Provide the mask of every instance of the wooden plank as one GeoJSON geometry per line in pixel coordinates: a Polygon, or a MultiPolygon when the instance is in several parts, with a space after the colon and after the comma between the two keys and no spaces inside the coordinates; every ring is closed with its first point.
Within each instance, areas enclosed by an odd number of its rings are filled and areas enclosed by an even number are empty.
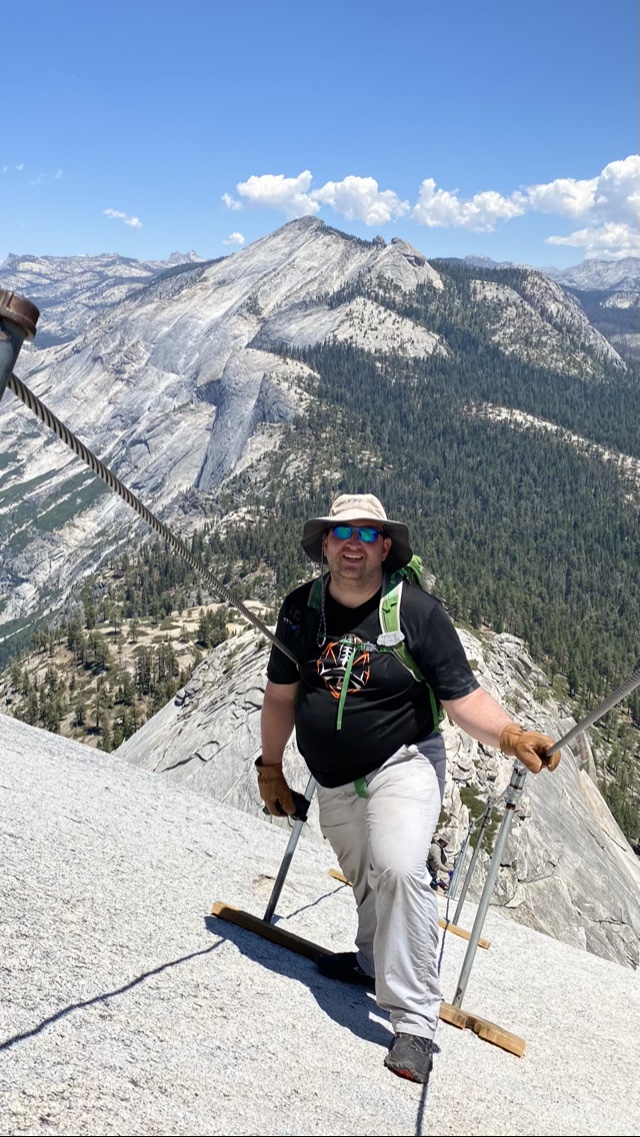
{"type": "Polygon", "coordinates": [[[482,1018],[476,1017],[473,1027],[474,1033],[482,1039],[500,1047],[519,1057],[524,1056],[527,1044],[525,1040],[482,1018]]]}
{"type": "MultiPolygon", "coordinates": [[[[445,920],[441,918],[437,922],[441,929],[451,932],[469,941],[471,933],[464,929],[445,920]]],[[[351,883],[340,870],[333,868],[327,871],[330,877],[350,886],[351,883]]],[[[478,942],[478,946],[484,949],[489,949],[491,941],[481,937],[478,942]]]]}
{"type": "Polygon", "coordinates": [[[319,954],[329,954],[326,949],[285,929],[279,924],[267,923],[262,919],[223,902],[215,902],[211,910],[211,914],[259,935],[277,944],[315,961],[319,954]]]}
{"type": "Polygon", "coordinates": [[[468,1029],[469,1025],[469,1018],[462,1010],[452,1005],[442,1001],[440,1005],[439,1016],[441,1020],[462,1030],[468,1029]]]}
{"type": "MultiPolygon", "coordinates": [[[[439,918],[438,923],[439,927],[445,931],[450,932],[466,940],[470,940],[471,934],[470,932],[442,918],[439,918]]],[[[489,949],[491,942],[481,936],[478,941],[478,946],[484,949],[489,949]]]]}
{"type": "Polygon", "coordinates": [[[481,1017],[448,1003],[442,1002],[440,1006],[440,1018],[444,1021],[461,1029],[470,1029],[483,1040],[498,1046],[519,1057],[523,1056],[526,1051],[526,1040],[481,1017]]]}
{"type": "Polygon", "coordinates": [[[341,871],[337,869],[332,868],[328,870],[328,875],[333,878],[347,885],[351,886],[351,883],[341,871]]]}

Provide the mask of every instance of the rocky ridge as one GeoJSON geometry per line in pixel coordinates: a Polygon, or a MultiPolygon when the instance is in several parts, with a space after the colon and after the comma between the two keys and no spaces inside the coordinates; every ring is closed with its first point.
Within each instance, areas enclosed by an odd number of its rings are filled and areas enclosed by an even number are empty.
{"type": "Polygon", "coordinates": [[[202,258],[193,251],[186,254],[174,253],[165,261],[141,261],[116,254],[103,254],[96,256],[41,256],[9,254],[0,265],[0,285],[30,299],[40,310],[37,339],[33,346],[36,351],[45,346],[74,339],[84,332],[91,320],[99,316],[109,307],[124,300],[137,291],[156,275],[183,265],[202,262],[202,258]]]}
{"type": "MultiPolygon", "coordinates": [[[[60,320],[77,320],[85,296],[91,317],[74,341],[21,355],[17,371],[25,381],[146,502],[184,530],[201,495],[215,495],[227,477],[277,446],[282,426],[300,412],[311,417],[316,379],[310,369],[280,352],[336,339],[381,355],[398,354],[425,360],[451,350],[441,337],[380,305],[374,297],[386,288],[406,296],[420,286],[440,295],[444,281],[419,251],[402,240],[365,242],[335,231],[316,218],[302,218],[218,262],[176,264],[160,273],[157,265],[126,262],[124,258],[74,258],[61,267],[59,258],[11,258],[2,281],[37,300],[36,281],[58,274],[60,320]]],[[[65,597],[76,580],[99,565],[104,556],[132,540],[132,519],[128,508],[108,494],[9,393],[0,405],[0,520],[6,535],[0,568],[0,600],[4,633],[12,634],[65,597]]],[[[554,343],[554,358],[593,375],[616,355],[553,283],[533,272],[527,276],[527,297],[481,286],[484,317],[495,323],[494,337],[504,350],[528,357],[554,343]],[[585,344],[571,364],[578,339],[585,344]]]]}
{"type": "Polygon", "coordinates": [[[558,284],[530,270],[525,270],[519,291],[497,281],[478,280],[473,282],[472,291],[476,299],[490,309],[489,321],[492,327],[492,339],[504,352],[534,363],[539,358],[543,344],[546,363],[550,368],[577,376],[598,375],[602,359],[614,365],[622,365],[622,360],[614,347],[597,332],[577,303],[571,298],[566,296],[558,284]]]}

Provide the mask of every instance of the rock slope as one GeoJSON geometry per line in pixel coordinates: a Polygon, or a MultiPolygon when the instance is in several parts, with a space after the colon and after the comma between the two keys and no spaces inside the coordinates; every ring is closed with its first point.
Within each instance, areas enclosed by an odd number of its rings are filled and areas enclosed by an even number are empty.
{"type": "MultiPolygon", "coordinates": [[[[428,1092],[388,1073],[381,1062],[390,1039],[389,1023],[367,992],[330,983],[307,960],[208,915],[215,898],[262,915],[285,847],[286,836],[254,818],[86,748],[0,716],[2,903],[0,1013],[2,1133],[87,1135],[323,1135],[505,1134],[544,1137],[636,1135],[640,1124],[637,1060],[640,1032],[638,975],[489,913],[486,930],[492,946],[476,958],[464,1006],[525,1038],[528,1050],[521,1059],[443,1023],[438,1030],[435,1066],[428,1092]]],[[[296,853],[278,908],[281,925],[332,950],[350,949],[354,927],[351,892],[326,876],[333,859],[328,848],[303,840],[296,853]]],[[[463,940],[448,935],[440,958],[443,993],[451,1000],[466,949],[463,940]]],[[[469,926],[474,913],[471,905],[463,913],[469,926]]]]}

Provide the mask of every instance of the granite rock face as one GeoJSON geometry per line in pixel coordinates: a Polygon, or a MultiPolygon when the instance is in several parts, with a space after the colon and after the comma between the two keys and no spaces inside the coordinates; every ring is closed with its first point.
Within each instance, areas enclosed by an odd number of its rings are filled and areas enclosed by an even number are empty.
{"type": "MultiPolygon", "coordinates": [[[[626,965],[637,968],[640,957],[640,864],[610,813],[592,778],[595,769],[587,740],[582,736],[565,754],[555,774],[528,775],[503,858],[493,902],[518,921],[561,940],[626,965]]],[[[268,652],[251,629],[221,645],[200,665],[185,688],[115,752],[119,757],[170,780],[256,815],[262,814],[253,765],[260,752],[259,722],[268,652]]],[[[522,723],[561,738],[575,724],[566,708],[556,703],[544,673],[534,665],[520,641],[509,635],[475,637],[462,629],[460,636],[480,682],[522,723]],[[542,703],[536,703],[531,692],[547,691],[542,703]]],[[[489,796],[497,801],[496,818],[504,816],[500,799],[510,780],[513,762],[475,742],[449,723],[444,729],[449,762],[440,831],[447,836],[452,853],[460,850],[470,823],[469,807],[463,803],[465,787],[480,806],[489,796]]],[[[292,786],[303,792],[310,775],[293,742],[288,743],[284,769],[292,786]]],[[[482,853],[469,896],[478,899],[487,868],[489,855],[482,853]]],[[[321,840],[314,801],[307,835],[321,840]]],[[[288,827],[288,821],[270,818],[265,823],[288,827]]]]}
{"type": "MultiPolygon", "coordinates": [[[[409,294],[419,288],[441,294],[445,281],[420,251],[401,239],[365,242],[332,229],[317,218],[305,217],[290,223],[228,257],[204,263],[194,253],[162,263],[140,263],[117,257],[77,258],[9,257],[0,268],[0,284],[43,304],[48,348],[23,347],[16,370],[20,377],[147,505],[186,535],[200,519],[199,508],[217,494],[226,479],[278,446],[286,423],[297,413],[312,420],[318,380],[310,368],[288,357],[286,351],[329,341],[344,343],[378,355],[427,360],[452,352],[444,337],[379,303],[385,291],[409,294]]],[[[61,604],[76,582],[147,530],[8,392],[0,404],[0,524],[4,538],[0,552],[0,635],[7,624],[14,631],[61,604]]],[[[617,359],[610,345],[591,326],[581,310],[543,275],[529,270],[520,291],[478,280],[474,303],[500,350],[548,366],[553,365],[596,378],[617,359]]]]}
{"type": "MultiPolygon", "coordinates": [[[[243,462],[258,429],[286,423],[313,400],[314,377],[309,368],[277,353],[281,344],[317,343],[332,335],[384,352],[389,331],[377,304],[359,312],[357,304],[328,309],[327,298],[361,278],[374,284],[384,280],[407,292],[422,284],[441,290],[442,280],[417,250],[402,242],[383,247],[347,237],[314,218],[302,218],[220,261],[162,266],[102,258],[84,266],[84,287],[91,296],[91,320],[80,320],[77,338],[40,350],[23,348],[16,371],[29,387],[137,494],[163,517],[186,519],[182,506],[187,493],[212,492],[243,462]]],[[[24,619],[63,598],[75,580],[131,540],[133,522],[129,509],[103,489],[9,392],[0,405],[0,520],[6,535],[0,555],[0,598],[3,623],[24,619]]],[[[37,281],[57,271],[61,293],[58,309],[52,301],[47,308],[49,325],[57,337],[69,337],[61,313],[66,302],[69,322],[85,296],[70,266],[33,264],[33,258],[12,259],[1,282],[39,300],[37,281]]],[[[439,348],[438,336],[398,321],[389,349],[424,356],[439,348]]]]}

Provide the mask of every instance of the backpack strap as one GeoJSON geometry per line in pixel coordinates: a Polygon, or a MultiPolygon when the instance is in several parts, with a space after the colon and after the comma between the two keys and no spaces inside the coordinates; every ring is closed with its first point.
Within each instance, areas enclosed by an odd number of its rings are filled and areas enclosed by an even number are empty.
{"type": "Polygon", "coordinates": [[[441,729],[440,725],[445,716],[444,710],[407,649],[400,619],[402,594],[404,579],[401,569],[389,576],[384,575],[379,611],[379,620],[382,631],[378,638],[379,650],[392,652],[398,660],[410,673],[416,681],[424,683],[428,690],[434,727],[434,731],[440,733],[441,729]]]}
{"type": "Polygon", "coordinates": [[[323,585],[329,574],[327,572],[323,577],[319,577],[314,580],[308,598],[307,607],[320,611],[321,605],[323,585]]]}

